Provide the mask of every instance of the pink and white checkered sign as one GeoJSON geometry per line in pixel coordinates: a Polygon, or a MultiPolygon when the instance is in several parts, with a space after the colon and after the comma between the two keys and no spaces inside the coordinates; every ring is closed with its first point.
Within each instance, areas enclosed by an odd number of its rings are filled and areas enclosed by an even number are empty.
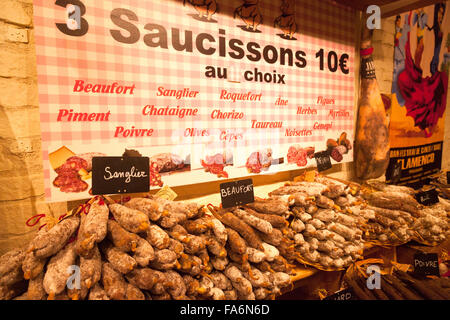
{"type": "MultiPolygon", "coordinates": [[[[189,168],[161,173],[162,184],[171,186],[191,184],[221,179],[272,173],[317,165],[312,157],[292,162],[288,154],[295,144],[300,155],[305,150],[324,151],[328,139],[337,140],[344,131],[349,141],[353,141],[354,70],[355,42],[354,11],[325,1],[213,0],[62,0],[54,1],[34,0],[34,15],[46,198],[50,201],[64,201],[89,197],[90,184],[89,165],[80,164],[78,175],[72,179],[83,181],[67,187],[65,177],[56,166],[68,165],[67,159],[94,152],[110,156],[121,156],[126,149],[136,150],[145,156],[167,153],[177,155],[189,168]],[[228,174],[224,176],[203,167],[202,160],[220,153],[231,164],[222,169],[228,174]],[[254,151],[282,161],[261,164],[264,168],[259,172],[251,171],[246,164],[254,151]]],[[[333,158],[331,163],[353,161],[352,149],[348,146],[340,158],[333,158]]]]}

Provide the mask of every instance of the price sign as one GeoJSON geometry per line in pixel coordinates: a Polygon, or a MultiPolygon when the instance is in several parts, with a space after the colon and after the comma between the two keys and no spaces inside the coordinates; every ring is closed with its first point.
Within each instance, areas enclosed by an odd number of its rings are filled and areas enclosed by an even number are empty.
{"type": "Polygon", "coordinates": [[[413,259],[414,273],[422,276],[431,275],[440,276],[439,269],[438,255],[435,253],[416,253],[413,259]]]}
{"type": "Polygon", "coordinates": [[[148,192],[150,179],[149,174],[149,157],[94,157],[92,160],[92,192],[94,195],[109,194],[118,194],[129,193],[148,192]]]}
{"type": "Polygon", "coordinates": [[[254,202],[254,194],[253,183],[252,179],[245,179],[232,182],[224,183],[220,184],[220,191],[222,202],[222,207],[227,208],[254,202]]]}
{"type": "Polygon", "coordinates": [[[348,288],[339,291],[325,298],[324,300],[356,300],[356,298],[353,292],[352,288],[348,288]]]}
{"type": "Polygon", "coordinates": [[[432,205],[439,202],[438,193],[436,189],[430,189],[430,190],[419,192],[415,196],[417,201],[421,204],[428,206],[432,205]]]}
{"type": "Polygon", "coordinates": [[[331,168],[332,166],[330,156],[327,151],[321,151],[323,152],[318,152],[314,154],[315,160],[316,158],[317,168],[319,172],[327,170],[331,168]]]}

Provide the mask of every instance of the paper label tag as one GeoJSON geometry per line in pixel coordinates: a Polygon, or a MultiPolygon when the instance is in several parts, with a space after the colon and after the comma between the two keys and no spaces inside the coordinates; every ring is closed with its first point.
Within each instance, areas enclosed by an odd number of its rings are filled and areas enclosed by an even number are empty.
{"type": "Polygon", "coordinates": [[[92,192],[94,195],[131,193],[148,192],[150,180],[149,173],[149,157],[94,157],[92,160],[92,192]]]}
{"type": "Polygon", "coordinates": [[[171,188],[166,185],[165,185],[154,195],[157,196],[157,197],[172,201],[173,200],[177,197],[177,194],[171,188]]]}
{"type": "Polygon", "coordinates": [[[220,192],[222,203],[222,208],[228,208],[249,203],[254,202],[254,194],[253,183],[252,179],[245,179],[232,182],[224,183],[220,184],[220,192]]]}

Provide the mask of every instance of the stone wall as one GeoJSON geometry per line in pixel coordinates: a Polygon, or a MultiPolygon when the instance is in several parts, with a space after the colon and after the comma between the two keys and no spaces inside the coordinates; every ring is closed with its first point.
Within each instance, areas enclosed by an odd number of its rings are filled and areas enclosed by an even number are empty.
{"type": "Polygon", "coordinates": [[[0,7],[0,175],[0,253],[29,241],[37,227],[31,228],[26,226],[26,220],[36,214],[58,215],[65,212],[67,207],[65,203],[46,205],[43,196],[44,192],[41,147],[35,50],[32,17],[32,0],[2,0],[0,7]]]}
{"type": "MultiPolygon", "coordinates": [[[[27,219],[36,214],[44,214],[57,217],[67,211],[67,203],[45,204],[43,196],[44,192],[41,149],[35,49],[32,19],[32,0],[2,0],[0,11],[0,201],[0,255],[13,247],[25,244],[33,235],[38,227],[31,228],[26,226],[27,219]]],[[[394,18],[383,19],[382,30],[375,31],[373,43],[377,76],[382,93],[390,93],[393,64],[393,44],[394,18]]],[[[450,169],[450,117],[447,111],[443,164],[443,168],[450,169]]],[[[352,178],[352,163],[334,166],[331,175],[347,179],[352,178]]],[[[274,177],[257,177],[254,181],[258,184],[294,177],[298,172],[284,173],[274,177]]],[[[196,189],[196,195],[216,192],[218,183],[202,184],[200,191],[196,189]]],[[[176,190],[182,198],[188,198],[193,189],[180,187],[176,190]]],[[[446,104],[450,105],[450,98],[446,104]]]]}

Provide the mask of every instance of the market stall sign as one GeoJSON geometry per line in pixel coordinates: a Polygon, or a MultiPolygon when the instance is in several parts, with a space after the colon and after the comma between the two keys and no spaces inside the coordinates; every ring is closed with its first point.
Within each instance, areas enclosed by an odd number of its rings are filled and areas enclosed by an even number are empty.
{"type": "Polygon", "coordinates": [[[149,187],[150,176],[149,171],[149,157],[94,157],[92,160],[92,192],[94,195],[109,194],[119,194],[128,193],[149,192],[149,187]]]}
{"type": "Polygon", "coordinates": [[[222,203],[222,208],[228,208],[240,205],[244,205],[249,203],[254,202],[254,194],[253,183],[252,179],[245,179],[232,182],[224,183],[220,184],[220,192],[222,203]]]}
{"type": "Polygon", "coordinates": [[[401,180],[401,163],[399,162],[392,166],[392,168],[391,172],[387,172],[387,175],[391,177],[391,180],[392,184],[398,184],[401,180]]]}
{"type": "Polygon", "coordinates": [[[413,260],[414,272],[415,274],[424,276],[427,275],[433,275],[438,276],[440,275],[439,271],[439,267],[438,256],[436,253],[416,253],[414,256],[413,260]]]}
{"type": "Polygon", "coordinates": [[[331,164],[353,162],[355,80],[354,11],[322,1],[297,0],[219,1],[165,1],[113,0],[104,1],[68,0],[49,1],[35,0],[33,6],[39,100],[41,119],[45,198],[49,201],[68,201],[88,198],[92,187],[91,170],[92,153],[103,157],[120,156],[125,152],[150,157],[151,189],[191,185],[228,179],[244,179],[249,176],[277,173],[315,167],[314,152],[326,149],[328,140],[336,140],[331,164]],[[71,181],[58,173],[68,171],[72,163],[77,166],[71,181]],[[337,140],[341,135],[347,138],[338,145],[337,140]]]}
{"type": "Polygon", "coordinates": [[[314,154],[315,160],[316,158],[317,168],[319,172],[327,170],[331,168],[332,166],[330,157],[327,151],[321,151],[323,152],[318,152],[314,154]]]}
{"type": "Polygon", "coordinates": [[[433,188],[433,189],[428,190],[420,192],[418,192],[415,196],[417,201],[421,204],[428,206],[432,205],[439,202],[438,194],[437,190],[433,188]]]}
{"type": "Polygon", "coordinates": [[[356,300],[354,293],[352,288],[348,288],[338,291],[331,295],[326,297],[324,300],[356,300]]]}

